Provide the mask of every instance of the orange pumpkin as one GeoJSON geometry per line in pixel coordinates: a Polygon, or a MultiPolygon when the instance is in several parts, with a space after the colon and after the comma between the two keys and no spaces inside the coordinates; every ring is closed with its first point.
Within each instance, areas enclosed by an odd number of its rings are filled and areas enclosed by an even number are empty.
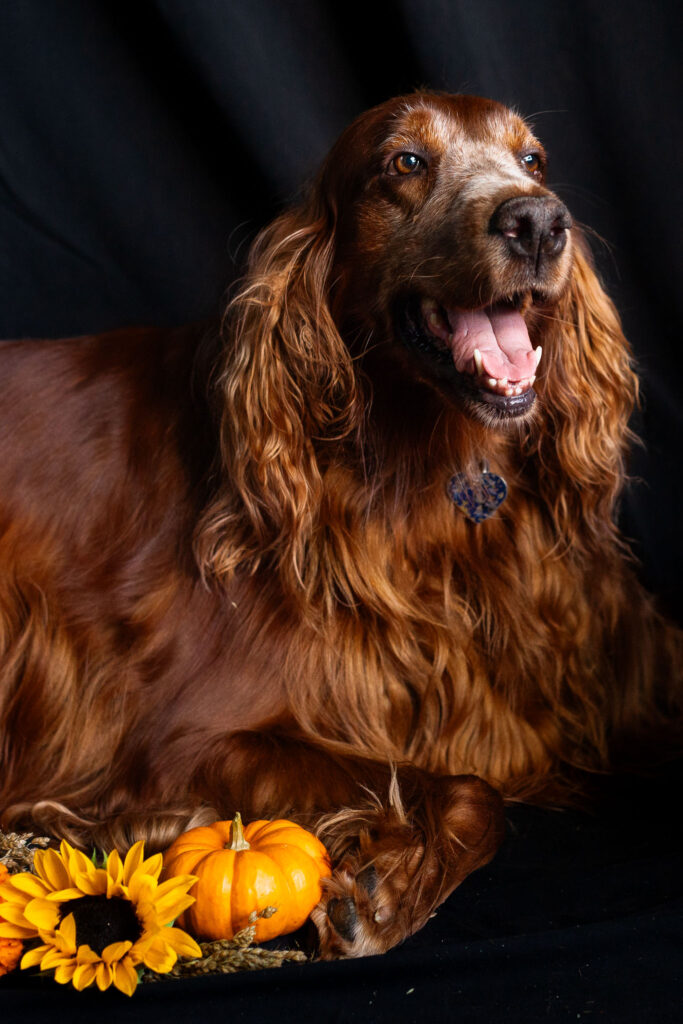
{"type": "Polygon", "coordinates": [[[194,874],[199,878],[190,891],[197,901],[180,917],[180,925],[203,939],[228,939],[248,925],[250,914],[272,907],[275,911],[272,916],[257,918],[255,935],[256,941],[264,941],[295,930],[303,924],[321,896],[321,878],[331,875],[331,865],[324,846],[315,836],[294,823],[283,819],[251,822],[244,829],[238,812],[233,821],[220,821],[206,827],[197,827],[181,835],[164,855],[164,877],[182,874],[194,874]]]}

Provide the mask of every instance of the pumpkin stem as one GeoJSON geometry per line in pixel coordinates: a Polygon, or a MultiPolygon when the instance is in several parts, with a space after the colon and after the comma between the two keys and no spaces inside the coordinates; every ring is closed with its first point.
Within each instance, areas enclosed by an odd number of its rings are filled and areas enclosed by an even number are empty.
{"type": "Polygon", "coordinates": [[[250,849],[250,844],[246,841],[244,837],[242,821],[240,812],[238,810],[235,814],[231,827],[231,841],[229,845],[227,843],[225,848],[235,851],[242,851],[250,849]]]}

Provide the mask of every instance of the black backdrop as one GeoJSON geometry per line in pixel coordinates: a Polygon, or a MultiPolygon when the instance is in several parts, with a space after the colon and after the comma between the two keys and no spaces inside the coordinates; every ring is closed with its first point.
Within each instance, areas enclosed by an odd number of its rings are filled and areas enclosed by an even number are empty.
{"type": "MultiPolygon", "coordinates": [[[[618,0],[149,0],[2,0],[0,15],[0,337],[59,336],[136,323],[177,323],[218,314],[226,287],[256,230],[298,192],[343,126],[362,109],[418,85],[490,95],[527,114],[550,152],[550,182],[579,220],[591,226],[599,269],[621,311],[643,378],[643,407],[636,423],[646,447],[635,453],[622,522],[642,561],[642,575],[673,615],[681,612],[679,439],[681,435],[680,387],[676,375],[681,315],[681,81],[679,5],[618,0]]],[[[428,1012],[464,1020],[604,1019],[675,1020],[681,897],[677,845],[648,791],[617,805],[631,824],[614,811],[599,823],[521,810],[510,816],[516,836],[491,870],[465,886],[423,936],[381,962],[290,970],[288,977],[209,981],[181,990],[158,985],[125,1011],[128,1020],[162,1011],[186,1020],[195,1000],[268,1019],[259,992],[278,1002],[278,1015],[310,1006],[331,1019],[427,1019],[428,1012]]],[[[42,993],[13,978],[0,994],[40,1013],[42,993]]],[[[64,1012],[103,1015],[85,995],[64,1012]]],[[[112,1002],[113,1020],[124,1010],[112,1002]]]]}

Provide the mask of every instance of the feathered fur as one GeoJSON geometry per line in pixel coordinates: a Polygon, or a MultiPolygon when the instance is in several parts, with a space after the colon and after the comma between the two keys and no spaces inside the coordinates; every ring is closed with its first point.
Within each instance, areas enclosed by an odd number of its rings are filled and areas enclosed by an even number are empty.
{"type": "Polygon", "coordinates": [[[639,586],[615,520],[638,385],[617,314],[598,282],[579,228],[567,230],[567,245],[532,279],[489,228],[493,211],[517,195],[555,202],[542,180],[519,167],[519,152],[542,151],[524,122],[499,105],[468,97],[416,94],[369,111],[344,133],[305,199],[263,231],[252,248],[244,281],[226,311],[215,368],[206,372],[197,333],[140,331],[61,342],[5,343],[3,358],[0,537],[0,811],[4,827],[26,823],[83,841],[128,843],[140,835],[162,847],[186,824],[228,814],[295,816],[326,836],[338,866],[315,918],[326,956],[383,950],[416,928],[470,870],[492,857],[502,833],[501,797],[557,804],[582,798],[588,780],[670,733],[680,641],[639,586]],[[414,293],[465,309],[509,299],[519,295],[532,345],[543,345],[534,406],[526,416],[501,417],[451,385],[400,339],[398,309],[414,293]],[[494,518],[475,526],[451,506],[445,487],[454,471],[473,472],[484,462],[507,479],[510,496],[494,518]],[[425,173],[394,182],[394,153],[419,151],[425,173]]]}

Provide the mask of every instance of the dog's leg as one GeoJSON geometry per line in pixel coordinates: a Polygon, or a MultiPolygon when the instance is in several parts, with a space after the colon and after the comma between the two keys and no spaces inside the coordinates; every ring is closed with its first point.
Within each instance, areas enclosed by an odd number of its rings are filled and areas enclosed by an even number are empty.
{"type": "Polygon", "coordinates": [[[503,813],[501,797],[481,779],[470,775],[432,778],[420,798],[404,804],[400,794],[401,772],[392,781],[389,799],[384,805],[340,813],[320,822],[318,832],[331,849],[335,868],[332,879],[326,884],[324,898],[313,914],[323,958],[366,955],[384,952],[421,928],[437,908],[468,874],[487,863],[496,853],[503,836],[503,813]]]}
{"type": "Polygon", "coordinates": [[[244,733],[221,742],[198,774],[197,789],[225,816],[240,808],[247,817],[288,816],[310,827],[325,842],[333,862],[333,876],[324,885],[324,896],[312,916],[319,938],[320,953],[325,958],[366,955],[387,950],[423,926],[435,909],[466,876],[492,859],[503,837],[503,807],[500,795],[480,778],[467,775],[435,777],[410,765],[392,766],[333,755],[300,741],[265,733],[244,733]]]}

